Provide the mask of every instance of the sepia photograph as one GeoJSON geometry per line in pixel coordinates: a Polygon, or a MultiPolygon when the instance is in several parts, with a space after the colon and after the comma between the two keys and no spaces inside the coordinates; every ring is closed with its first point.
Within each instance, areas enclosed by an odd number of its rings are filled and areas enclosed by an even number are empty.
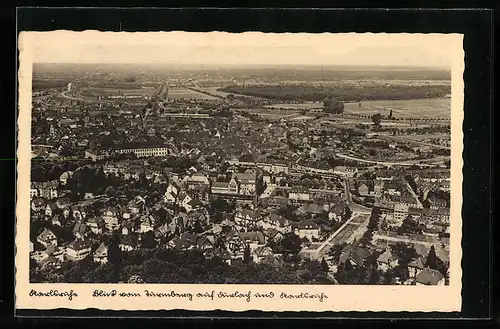
{"type": "MultiPolygon", "coordinates": [[[[460,293],[461,155],[461,135],[462,108],[452,109],[452,101],[462,104],[461,71],[456,74],[460,83],[456,89],[452,78],[456,57],[463,71],[461,36],[440,34],[346,34],[183,32],[135,33],[54,31],[26,33],[19,50],[29,58],[20,92],[29,98],[19,104],[26,107],[23,162],[28,168],[20,175],[29,186],[17,187],[25,216],[17,219],[30,252],[22,255],[27,284],[115,284],[145,291],[147,285],[227,285],[261,287],[282,285],[314,287],[318,293],[332,286],[405,286],[410,297],[420,286],[442,288],[454,285],[460,293]]],[[[166,288],[172,298],[174,290],[166,288]]]]}

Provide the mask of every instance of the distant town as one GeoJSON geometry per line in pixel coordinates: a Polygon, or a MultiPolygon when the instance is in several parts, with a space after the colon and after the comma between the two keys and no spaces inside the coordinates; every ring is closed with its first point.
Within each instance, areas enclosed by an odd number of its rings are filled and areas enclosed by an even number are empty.
{"type": "Polygon", "coordinates": [[[75,283],[193,283],[449,285],[450,168],[450,81],[448,72],[417,70],[320,69],[272,68],[188,69],[79,64],[35,64],[33,71],[31,150],[30,282],[75,283]]]}

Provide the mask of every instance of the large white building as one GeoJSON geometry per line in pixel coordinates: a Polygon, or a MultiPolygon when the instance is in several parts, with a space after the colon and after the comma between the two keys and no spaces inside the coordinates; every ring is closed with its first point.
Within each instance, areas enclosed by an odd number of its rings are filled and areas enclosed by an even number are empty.
{"type": "Polygon", "coordinates": [[[393,218],[393,222],[399,226],[403,223],[404,219],[408,216],[409,211],[409,207],[407,204],[401,203],[397,203],[394,205],[393,218]]]}
{"type": "Polygon", "coordinates": [[[167,147],[146,147],[142,148],[129,148],[117,149],[116,152],[120,154],[128,154],[133,153],[138,157],[147,157],[162,156],[166,156],[172,154],[171,148],[167,147]]]}

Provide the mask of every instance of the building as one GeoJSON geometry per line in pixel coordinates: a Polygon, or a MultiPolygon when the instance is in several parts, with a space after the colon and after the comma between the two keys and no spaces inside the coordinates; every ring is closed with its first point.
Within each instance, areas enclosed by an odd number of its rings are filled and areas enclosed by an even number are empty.
{"type": "Polygon", "coordinates": [[[342,264],[348,260],[352,266],[361,267],[365,265],[369,259],[373,256],[369,249],[365,248],[357,247],[351,244],[345,246],[341,253],[339,260],[342,264]]]}
{"type": "Polygon", "coordinates": [[[48,199],[53,199],[58,197],[58,186],[59,184],[57,180],[52,180],[54,181],[42,182],[31,182],[30,196],[32,200],[34,197],[38,197],[48,199]]]}
{"type": "Polygon", "coordinates": [[[426,268],[426,264],[427,260],[425,256],[423,256],[418,258],[411,261],[408,265],[409,277],[412,278],[416,278],[416,277],[422,270],[426,268]]]}
{"type": "Polygon", "coordinates": [[[135,154],[138,158],[145,157],[156,157],[167,156],[171,154],[172,154],[172,149],[170,147],[162,146],[158,146],[154,147],[132,148],[124,148],[115,150],[116,153],[121,154],[131,154],[131,153],[135,154]]]}
{"type": "Polygon", "coordinates": [[[251,195],[255,194],[256,190],[256,185],[257,177],[255,173],[233,173],[232,177],[230,183],[229,181],[230,188],[234,189],[234,185],[238,187],[238,194],[251,195]]]}
{"type": "Polygon", "coordinates": [[[384,272],[397,266],[399,262],[398,257],[394,254],[392,253],[390,249],[388,249],[377,258],[377,262],[378,268],[384,272]]]}
{"type": "Polygon", "coordinates": [[[61,184],[64,185],[66,185],[68,181],[72,176],[73,178],[74,172],[72,171],[68,171],[63,173],[62,173],[59,179],[61,184]]]}
{"type": "Polygon", "coordinates": [[[175,203],[178,197],[180,191],[180,187],[179,186],[176,182],[173,182],[169,184],[165,193],[164,198],[165,203],[167,203],[171,204],[175,203]]]}
{"type": "Polygon", "coordinates": [[[273,213],[268,216],[265,217],[262,224],[262,228],[267,229],[273,229],[280,233],[285,234],[290,233],[292,230],[291,222],[285,218],[277,214],[273,213]]]}
{"type": "Polygon", "coordinates": [[[94,262],[104,264],[108,262],[108,247],[103,243],[101,243],[94,253],[93,258],[94,262]]]}
{"type": "Polygon", "coordinates": [[[338,166],[336,168],[335,166],[333,173],[338,175],[342,177],[348,178],[352,178],[356,176],[358,172],[357,168],[354,167],[338,166]]]}
{"type": "Polygon", "coordinates": [[[242,209],[235,214],[235,223],[239,226],[246,229],[255,227],[260,225],[262,221],[262,217],[261,216],[258,212],[254,210],[242,209]]]}
{"type": "Polygon", "coordinates": [[[37,236],[37,241],[44,246],[47,247],[51,245],[56,245],[57,247],[57,238],[54,233],[50,230],[46,228],[37,236]]]}
{"type": "Polygon", "coordinates": [[[290,174],[290,167],[288,164],[276,162],[274,163],[257,163],[257,167],[258,167],[273,174],[275,174],[282,173],[287,175],[290,174]]]}
{"type": "Polygon", "coordinates": [[[109,152],[101,150],[86,150],[85,153],[85,158],[88,158],[94,160],[92,161],[97,161],[106,159],[106,158],[110,157],[110,156],[109,152]]]}
{"type": "Polygon", "coordinates": [[[396,203],[394,206],[393,215],[394,225],[399,226],[401,226],[403,222],[408,216],[409,211],[409,207],[407,204],[401,203],[396,203]]]}
{"type": "Polygon", "coordinates": [[[318,240],[320,236],[320,229],[319,225],[318,225],[311,220],[308,219],[303,221],[297,226],[295,232],[301,239],[306,238],[310,241],[314,239],[318,240]]]}
{"type": "Polygon", "coordinates": [[[295,187],[291,189],[289,193],[289,199],[295,201],[308,201],[311,199],[311,195],[309,189],[301,187],[295,187]]]}
{"type": "MultiPolygon", "coordinates": [[[[228,182],[220,182],[216,181],[211,184],[211,193],[214,194],[229,194],[230,192],[230,186],[228,182]]],[[[237,186],[236,189],[237,191],[237,186]]]]}
{"type": "Polygon", "coordinates": [[[428,285],[441,286],[445,285],[445,278],[442,273],[437,270],[432,269],[428,268],[425,268],[416,275],[415,281],[416,285],[428,285]]]}
{"type": "Polygon", "coordinates": [[[82,260],[89,256],[91,252],[91,246],[88,242],[80,240],[75,240],[67,246],[66,251],[66,256],[69,260],[74,261],[82,260]]]}

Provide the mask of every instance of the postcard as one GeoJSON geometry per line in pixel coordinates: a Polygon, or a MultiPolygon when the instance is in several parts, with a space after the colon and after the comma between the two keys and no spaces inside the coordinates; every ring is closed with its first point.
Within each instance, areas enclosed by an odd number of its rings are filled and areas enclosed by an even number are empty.
{"type": "Polygon", "coordinates": [[[142,32],[60,31],[19,33],[19,94],[15,279],[16,309],[186,310],[267,311],[388,311],[448,312],[461,310],[463,96],[464,53],[461,34],[310,33],[142,32]]]}

